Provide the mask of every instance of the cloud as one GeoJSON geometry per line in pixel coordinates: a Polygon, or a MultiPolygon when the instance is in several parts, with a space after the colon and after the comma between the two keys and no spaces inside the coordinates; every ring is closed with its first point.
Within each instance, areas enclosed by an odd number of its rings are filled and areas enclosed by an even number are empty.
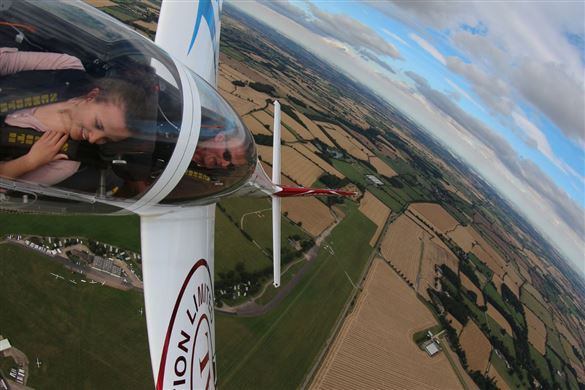
{"type": "Polygon", "coordinates": [[[476,101],[462,88],[457,84],[451,80],[447,78],[446,79],[447,83],[455,90],[457,94],[464,97],[472,103],[477,107],[483,110],[482,106],[476,101]]]}
{"type": "Polygon", "coordinates": [[[382,31],[389,36],[406,46],[410,47],[410,44],[408,43],[404,40],[401,37],[385,28],[382,28],[382,31]]]}
{"type": "Polygon", "coordinates": [[[413,40],[422,48],[426,51],[438,61],[444,65],[446,65],[446,60],[444,56],[431,44],[421,37],[413,33],[412,33],[408,36],[413,40]]]}
{"type": "MultiPolygon", "coordinates": [[[[465,112],[446,95],[432,88],[425,78],[414,72],[408,70],[405,74],[414,81],[417,91],[422,95],[435,107],[452,119],[482,143],[494,152],[494,156],[516,177],[532,189],[561,217],[563,221],[581,237],[585,236],[585,221],[583,217],[583,208],[575,202],[548,177],[534,162],[521,158],[506,140],[483,123],[465,112]]],[[[519,122],[527,129],[531,126],[519,117],[519,122]]],[[[532,136],[540,137],[532,130],[532,136]]]]}
{"type": "Polygon", "coordinates": [[[489,108],[494,113],[505,115],[510,115],[515,105],[509,97],[510,90],[505,82],[495,77],[490,75],[483,71],[476,65],[464,62],[456,57],[448,57],[446,60],[447,67],[452,71],[460,75],[470,82],[474,91],[489,108]]]}
{"type": "Polygon", "coordinates": [[[364,49],[359,51],[360,56],[367,61],[371,61],[375,63],[387,71],[394,74],[396,73],[392,67],[377,56],[370,52],[370,51],[364,49]]]}
{"type": "Polygon", "coordinates": [[[585,93],[583,84],[568,74],[565,68],[561,65],[550,63],[543,64],[531,61],[524,61],[513,74],[512,82],[525,99],[542,112],[553,122],[557,125],[566,136],[581,143],[585,141],[585,93]]]}
{"type": "Polygon", "coordinates": [[[341,42],[346,43],[359,52],[365,50],[369,50],[372,54],[369,55],[370,60],[374,54],[378,56],[386,56],[396,59],[402,59],[399,50],[393,45],[380,36],[375,30],[354,18],[341,14],[335,14],[323,11],[312,3],[307,3],[309,11],[307,12],[285,0],[286,1],[260,1],[260,3],[285,16],[293,20],[309,30],[319,35],[337,40],[341,42]]]}

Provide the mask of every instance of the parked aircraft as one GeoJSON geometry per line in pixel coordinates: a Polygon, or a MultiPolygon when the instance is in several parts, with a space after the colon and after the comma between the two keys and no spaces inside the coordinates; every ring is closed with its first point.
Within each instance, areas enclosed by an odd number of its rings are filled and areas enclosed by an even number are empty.
{"type": "Polygon", "coordinates": [[[18,63],[0,82],[0,115],[5,117],[0,147],[2,166],[0,210],[46,213],[111,214],[137,213],[140,217],[145,304],[150,352],[156,388],[213,388],[216,382],[213,279],[214,263],[213,256],[215,205],[221,198],[231,196],[272,196],[273,202],[274,286],[280,285],[280,196],[352,195],[348,192],[319,189],[291,188],[280,185],[280,106],[275,102],[273,176],[269,179],[259,163],[252,135],[234,111],[215,89],[218,71],[221,0],[183,1],[163,1],[154,43],[109,16],[82,2],[68,1],[0,1],[0,47],[11,48],[9,55],[18,58],[19,53],[35,52],[27,64],[18,63]],[[63,131],[41,133],[42,129],[21,119],[34,112],[57,115],[64,127],[63,131]],[[31,168],[14,162],[26,160],[33,150],[51,162],[31,168]],[[42,60],[57,53],[68,56],[42,60]]]}

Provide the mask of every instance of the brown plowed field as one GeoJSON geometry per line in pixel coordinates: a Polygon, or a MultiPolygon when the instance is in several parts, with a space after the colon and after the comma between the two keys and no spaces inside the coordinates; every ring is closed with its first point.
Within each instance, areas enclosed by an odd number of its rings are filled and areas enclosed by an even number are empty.
{"type": "Polygon", "coordinates": [[[524,306],[526,320],[528,328],[528,338],[531,344],[543,355],[546,353],[546,337],[547,333],[546,328],[544,324],[541,319],[535,315],[525,304],[524,306]]]}
{"type": "Polygon", "coordinates": [[[339,127],[339,126],[324,122],[318,122],[338,144],[352,156],[358,159],[363,160],[368,160],[369,156],[374,156],[374,154],[370,151],[362,144],[356,139],[344,130],[339,127]]]}
{"type": "Polygon", "coordinates": [[[485,336],[480,329],[471,319],[466,325],[463,330],[460,337],[460,344],[465,352],[470,370],[477,370],[484,374],[490,357],[491,349],[491,345],[489,341],[485,336]]]}
{"type": "Polygon", "coordinates": [[[578,346],[579,344],[577,340],[571,331],[555,316],[554,319],[554,323],[557,330],[573,345],[578,346]]]}
{"type": "Polygon", "coordinates": [[[462,273],[460,275],[460,279],[462,284],[466,289],[474,292],[477,296],[477,301],[476,301],[478,306],[483,306],[485,303],[483,295],[480,289],[476,286],[469,280],[467,276],[462,273]]]}
{"type": "Polygon", "coordinates": [[[370,157],[370,158],[369,162],[375,167],[378,173],[385,176],[390,177],[396,176],[397,174],[391,167],[387,165],[384,161],[377,157],[370,157]]]}
{"type": "Polygon", "coordinates": [[[229,93],[223,93],[222,91],[221,95],[227,100],[237,113],[241,116],[246,114],[255,109],[260,107],[254,103],[241,98],[229,93]]]}
{"type": "Polygon", "coordinates": [[[419,272],[419,282],[417,291],[426,299],[430,301],[430,298],[427,292],[427,288],[431,287],[432,288],[434,284],[435,272],[434,267],[435,265],[439,266],[445,264],[451,268],[455,272],[457,271],[458,261],[452,252],[442,246],[443,243],[436,237],[430,239],[425,235],[423,258],[421,264],[421,268],[419,272]]]}
{"type": "Polygon", "coordinates": [[[307,140],[311,140],[315,137],[311,132],[296,121],[287,114],[285,112],[281,112],[281,119],[283,124],[289,127],[299,135],[302,139],[307,140]]]}
{"type": "Polygon", "coordinates": [[[272,132],[266,128],[263,124],[254,117],[251,115],[247,115],[242,118],[246,126],[250,129],[253,134],[260,134],[272,136],[272,132]]]}
{"type": "MultiPolygon", "coordinates": [[[[253,116],[258,120],[264,125],[265,124],[269,125],[272,134],[273,128],[273,124],[274,120],[272,116],[265,111],[261,110],[263,111],[258,111],[251,114],[253,116]]],[[[281,127],[281,139],[287,142],[295,142],[296,138],[289,130],[282,126],[281,127]]]]}
{"type": "Polygon", "coordinates": [[[384,258],[391,263],[401,271],[409,282],[415,283],[419,266],[419,259],[421,251],[421,241],[427,233],[426,233],[405,215],[402,215],[390,225],[382,241],[381,248],[381,252],[384,258]]]}
{"type": "Polygon", "coordinates": [[[340,178],[344,178],[345,176],[331,165],[321,158],[316,154],[316,148],[311,144],[302,144],[298,143],[296,144],[292,144],[291,147],[296,150],[317,165],[322,169],[328,173],[336,176],[340,178]]]}
{"type": "MultiPolygon", "coordinates": [[[[286,212],[289,219],[296,223],[301,222],[302,228],[314,237],[319,235],[332,224],[336,221],[329,208],[315,197],[304,197],[302,198],[283,198],[281,203],[282,213],[286,212]]],[[[270,178],[272,174],[272,168],[263,162],[263,168],[270,178]]],[[[281,177],[281,183],[285,185],[294,186],[294,183],[285,177],[281,177]]]]}
{"type": "Polygon", "coordinates": [[[518,299],[520,296],[520,287],[514,282],[513,278],[510,277],[510,273],[506,273],[506,274],[503,279],[503,281],[516,296],[518,299]]]}
{"type": "Polygon", "coordinates": [[[504,390],[511,390],[511,389],[505,381],[499,374],[493,365],[490,365],[490,367],[488,371],[488,377],[492,377],[495,379],[496,385],[499,389],[504,390]]]}
{"type": "Polygon", "coordinates": [[[449,313],[447,313],[446,318],[447,320],[450,324],[455,330],[457,334],[458,335],[459,335],[463,328],[463,325],[449,313]]]}
{"type": "Polygon", "coordinates": [[[487,308],[488,308],[487,312],[489,316],[495,320],[498,324],[501,327],[506,330],[506,331],[511,337],[513,334],[512,329],[509,323],[508,322],[498,310],[489,303],[487,303],[487,308]]]}
{"type": "Polygon", "coordinates": [[[112,6],[116,6],[117,4],[112,2],[108,0],[85,0],[85,2],[86,2],[94,7],[98,8],[112,6]]]}
{"type": "Polygon", "coordinates": [[[378,238],[387,220],[390,215],[390,209],[367,190],[360,203],[359,210],[367,217],[378,226],[376,231],[374,235],[370,241],[370,245],[373,246],[378,238]]]}
{"type": "Polygon", "coordinates": [[[416,331],[435,324],[435,320],[429,311],[416,297],[414,292],[381,260],[375,260],[368,274],[363,291],[360,295],[355,309],[347,318],[309,388],[314,389],[457,389],[462,387],[446,358],[442,352],[431,358],[413,343],[412,334],[416,331]]]}
{"type": "Polygon", "coordinates": [[[476,241],[470,231],[472,228],[468,226],[457,226],[452,232],[447,235],[454,240],[456,244],[460,247],[466,252],[471,251],[473,244],[476,241]]]}
{"type": "Polygon", "coordinates": [[[439,231],[443,233],[453,229],[459,224],[443,207],[438,204],[432,203],[414,203],[409,206],[409,208],[425,219],[439,231]]]}
{"type": "Polygon", "coordinates": [[[315,123],[304,115],[300,113],[297,113],[299,117],[308,128],[311,133],[313,137],[318,139],[324,143],[331,147],[336,147],[333,143],[323,132],[315,123]]]}
{"type": "MultiPolygon", "coordinates": [[[[295,150],[287,146],[283,146],[281,149],[281,166],[282,172],[299,184],[308,187],[312,186],[315,182],[324,172],[322,169],[295,150]]],[[[272,161],[272,147],[261,145],[257,145],[258,154],[262,157],[262,160],[271,163],[272,161]]]]}

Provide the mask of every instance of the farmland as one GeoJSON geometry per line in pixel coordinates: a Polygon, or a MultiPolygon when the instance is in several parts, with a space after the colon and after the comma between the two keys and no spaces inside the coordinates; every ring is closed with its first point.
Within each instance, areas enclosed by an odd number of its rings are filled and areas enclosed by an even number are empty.
{"type": "Polygon", "coordinates": [[[486,371],[491,351],[491,345],[489,340],[484,335],[478,326],[473,322],[469,322],[464,328],[460,336],[460,343],[466,353],[468,365],[471,370],[476,370],[482,372],[486,371]]]}
{"type": "Polygon", "coordinates": [[[381,388],[394,389],[413,388],[426,389],[457,388],[461,387],[444,354],[431,358],[410,340],[410,336],[414,331],[434,324],[435,320],[428,310],[416,297],[412,290],[381,260],[376,260],[370,270],[361,295],[352,314],[348,317],[342,329],[339,333],[311,386],[315,389],[336,388],[381,388]]]}
{"type": "Polygon", "coordinates": [[[421,228],[404,215],[394,221],[388,230],[382,241],[381,250],[383,257],[397,267],[404,275],[409,282],[414,283],[418,273],[423,241],[425,233],[421,228]]]}
{"type": "Polygon", "coordinates": [[[390,215],[390,209],[381,202],[374,196],[369,192],[366,191],[360,203],[359,210],[373,222],[379,227],[370,242],[370,246],[374,244],[378,238],[386,221],[390,215]]]}

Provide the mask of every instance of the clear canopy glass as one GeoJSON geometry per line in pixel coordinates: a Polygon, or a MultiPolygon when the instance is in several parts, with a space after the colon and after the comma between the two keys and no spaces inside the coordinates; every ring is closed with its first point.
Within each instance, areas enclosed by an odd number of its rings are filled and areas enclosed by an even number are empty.
{"type": "MultiPolygon", "coordinates": [[[[193,102],[184,102],[183,81],[173,59],[151,42],[84,3],[48,1],[19,1],[0,5],[0,208],[37,211],[72,210],[79,212],[110,212],[111,208],[99,204],[131,204],[142,197],[157,181],[173,155],[181,132],[183,111],[192,108],[193,102]]],[[[210,85],[193,73],[188,72],[200,95],[202,119],[201,136],[190,164],[176,188],[164,199],[163,203],[205,203],[236,190],[251,176],[256,162],[256,153],[252,137],[231,108],[210,85]]]]}

